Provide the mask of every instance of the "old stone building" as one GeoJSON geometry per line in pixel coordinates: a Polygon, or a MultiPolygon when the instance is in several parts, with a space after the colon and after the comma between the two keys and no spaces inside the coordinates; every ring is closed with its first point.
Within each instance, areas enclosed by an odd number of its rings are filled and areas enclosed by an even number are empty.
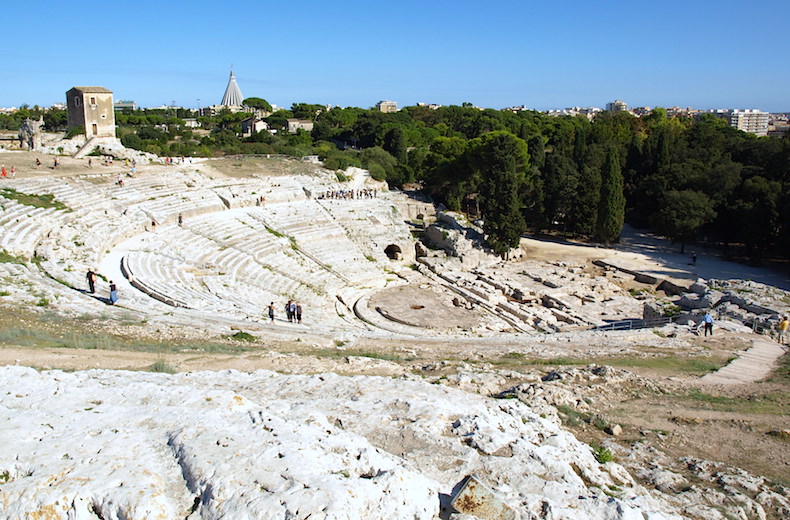
{"type": "Polygon", "coordinates": [[[85,134],[88,139],[95,137],[115,137],[115,129],[114,108],[112,92],[104,87],[74,87],[66,92],[68,117],[68,128],[83,126],[85,130],[85,134]]]}

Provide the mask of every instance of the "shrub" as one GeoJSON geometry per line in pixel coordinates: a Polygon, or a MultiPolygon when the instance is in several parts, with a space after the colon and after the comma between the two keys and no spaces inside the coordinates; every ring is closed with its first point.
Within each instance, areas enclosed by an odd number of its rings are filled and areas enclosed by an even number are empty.
{"type": "Polygon", "coordinates": [[[82,124],[77,126],[73,127],[68,130],[65,136],[66,139],[70,139],[78,135],[84,134],[85,132],[85,128],[82,124]]]}
{"type": "Polygon", "coordinates": [[[149,369],[152,372],[173,374],[176,371],[174,367],[166,362],[164,359],[159,359],[150,366],[149,369]]]}
{"type": "Polygon", "coordinates": [[[597,461],[602,464],[613,461],[614,457],[610,450],[602,446],[591,445],[593,450],[593,454],[597,461]]]}

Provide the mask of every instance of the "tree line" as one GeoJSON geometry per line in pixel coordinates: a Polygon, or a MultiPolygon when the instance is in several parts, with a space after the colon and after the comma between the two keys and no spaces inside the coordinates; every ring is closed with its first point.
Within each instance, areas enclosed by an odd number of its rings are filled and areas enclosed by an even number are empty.
{"type": "MultiPolygon", "coordinates": [[[[182,119],[198,115],[186,109],[124,111],[116,114],[117,134],[126,146],[162,155],[286,154],[298,157],[315,154],[332,170],[356,166],[367,168],[375,178],[399,187],[417,182],[421,189],[448,207],[482,217],[494,249],[501,253],[517,243],[523,232],[554,232],[606,242],[617,242],[624,222],[665,235],[681,246],[700,241],[758,260],[768,257],[790,258],[790,138],[756,137],[729,127],[725,121],[707,113],[700,118],[670,117],[661,107],[641,118],[625,113],[599,112],[592,121],[585,117],[549,116],[540,112],[480,109],[468,105],[439,107],[411,106],[394,113],[350,107],[329,109],[321,104],[295,103],[288,109],[271,113],[271,105],[262,98],[249,98],[244,102],[269,114],[265,119],[276,134],[264,131],[242,139],[240,122],[251,114],[224,111],[213,117],[198,117],[202,130],[187,129],[182,119]],[[315,123],[312,132],[285,133],[288,118],[310,119],[315,123]]],[[[49,130],[65,128],[65,112],[25,107],[14,115],[0,115],[0,127],[14,129],[25,118],[43,114],[49,130]]]]}
{"type": "MultiPolygon", "coordinates": [[[[419,182],[420,188],[448,207],[482,217],[493,248],[501,254],[516,243],[525,231],[561,233],[606,242],[617,242],[624,222],[663,234],[683,247],[700,240],[757,260],[769,256],[790,258],[790,138],[758,137],[737,130],[709,113],[699,118],[669,116],[661,107],[640,118],[625,112],[601,112],[592,120],[579,116],[552,117],[540,112],[480,109],[468,105],[439,107],[411,106],[394,113],[352,107],[328,109],[321,104],[296,103],[288,110],[279,110],[264,118],[277,134],[264,131],[241,140],[240,121],[249,115],[225,113],[199,120],[211,133],[199,138],[173,130],[170,135],[159,135],[160,151],[190,150],[206,155],[229,153],[283,153],[296,156],[318,154],[327,168],[365,167],[374,178],[399,186],[419,182]],[[283,131],[289,118],[312,119],[314,130],[290,135],[283,131]]],[[[262,98],[251,98],[250,105],[270,110],[271,106],[262,98]]]]}

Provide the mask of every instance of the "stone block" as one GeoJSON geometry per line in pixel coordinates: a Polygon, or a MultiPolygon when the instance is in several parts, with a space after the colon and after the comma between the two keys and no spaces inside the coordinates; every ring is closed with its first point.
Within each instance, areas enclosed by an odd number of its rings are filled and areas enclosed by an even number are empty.
{"type": "Polygon", "coordinates": [[[515,520],[515,512],[503,502],[484,484],[479,479],[472,475],[467,477],[456,494],[452,498],[451,505],[456,511],[467,514],[473,515],[482,520],[515,520]]]}

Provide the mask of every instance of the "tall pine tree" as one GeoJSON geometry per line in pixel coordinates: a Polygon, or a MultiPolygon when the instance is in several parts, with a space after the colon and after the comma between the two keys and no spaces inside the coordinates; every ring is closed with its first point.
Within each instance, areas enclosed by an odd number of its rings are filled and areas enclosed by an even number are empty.
{"type": "Polygon", "coordinates": [[[601,195],[598,210],[598,215],[596,229],[598,237],[602,242],[609,243],[619,241],[624,221],[625,209],[625,198],[623,192],[623,179],[620,162],[619,155],[615,147],[610,147],[602,172],[601,195]]]}
{"type": "Polygon", "coordinates": [[[521,235],[527,230],[522,213],[522,203],[519,196],[525,182],[529,159],[526,142],[508,132],[499,131],[486,134],[477,139],[470,151],[470,161],[481,176],[480,191],[481,210],[484,216],[484,229],[489,243],[496,254],[503,256],[512,248],[519,246],[521,235]]]}

